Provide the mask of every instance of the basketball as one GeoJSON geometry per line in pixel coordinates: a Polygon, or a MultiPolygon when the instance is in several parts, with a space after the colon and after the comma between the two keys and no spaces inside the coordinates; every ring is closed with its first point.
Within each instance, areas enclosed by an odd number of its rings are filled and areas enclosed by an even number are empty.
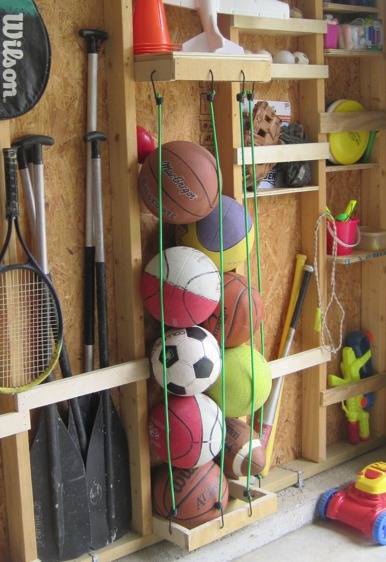
{"type": "MultiPolygon", "coordinates": [[[[220,452],[222,433],[222,416],[221,411],[215,402],[203,394],[199,394],[193,397],[169,396],[169,405],[170,439],[172,465],[178,468],[192,468],[204,465],[214,458],[220,452]]],[[[150,445],[153,451],[163,462],[167,462],[167,453],[164,404],[159,402],[150,412],[149,421],[150,445]]]]}
{"type": "MultiPolygon", "coordinates": [[[[250,435],[250,426],[237,418],[228,418],[226,422],[227,433],[226,436],[224,466],[224,472],[228,478],[236,479],[242,476],[247,476],[248,472],[249,443],[250,435]]],[[[253,431],[251,475],[257,475],[264,469],[266,460],[265,455],[265,450],[260,441],[256,432],[253,431]]]]}
{"type": "MultiPolygon", "coordinates": [[[[248,281],[246,277],[232,272],[229,272],[224,275],[224,294],[225,346],[228,348],[236,347],[250,340],[249,304],[248,291],[248,281]]],[[[219,305],[213,313],[203,325],[208,330],[215,336],[219,343],[221,340],[221,308],[219,305]]],[[[260,294],[256,289],[252,288],[253,312],[253,331],[256,332],[263,317],[263,303],[260,294]]]]}
{"type": "MultiPolygon", "coordinates": [[[[224,271],[230,271],[246,261],[247,257],[246,251],[244,210],[243,206],[233,199],[227,196],[223,196],[223,228],[224,250],[224,271]]],[[[181,244],[193,247],[204,253],[220,268],[219,212],[217,206],[207,217],[194,224],[190,224],[182,227],[177,235],[181,244]]],[[[248,215],[248,226],[249,248],[251,252],[254,241],[254,230],[252,226],[252,220],[250,215],[248,215]]]]}
{"type": "MultiPolygon", "coordinates": [[[[215,506],[218,500],[220,480],[220,468],[212,461],[201,467],[189,469],[174,469],[173,474],[177,514],[172,520],[188,528],[192,528],[221,516],[220,512],[215,506]]],[[[162,466],[156,471],[153,483],[153,504],[155,512],[162,517],[168,518],[172,508],[168,470],[168,466],[162,466]]],[[[229,494],[227,478],[223,477],[221,502],[225,511],[229,494]]]]}
{"type": "MultiPolygon", "coordinates": [[[[219,273],[214,263],[203,253],[191,248],[180,246],[167,249],[164,253],[164,306],[165,322],[169,327],[182,328],[190,327],[203,322],[211,315],[217,306],[220,298],[220,280],[219,273]]],[[[159,253],[147,265],[141,279],[141,292],[146,310],[156,319],[160,321],[159,274],[159,253]]]]}
{"type": "MultiPolygon", "coordinates": [[[[215,338],[210,332],[199,326],[188,328],[172,330],[166,333],[166,350],[167,384],[168,391],[174,394],[182,396],[190,396],[204,392],[215,382],[221,372],[221,358],[219,346],[215,338]]],[[[158,383],[163,387],[162,341],[160,337],[154,344],[151,355],[152,370],[158,383]]]]}
{"type": "MultiPolygon", "coordinates": [[[[235,418],[246,416],[250,413],[252,398],[252,378],[250,354],[250,349],[249,345],[243,345],[225,351],[224,363],[226,376],[226,391],[225,416],[235,418]]],[[[255,383],[255,390],[254,411],[258,410],[266,401],[269,395],[272,384],[272,377],[269,365],[264,358],[258,351],[254,350],[253,354],[255,371],[256,378],[255,383]]],[[[221,405],[221,380],[217,379],[213,386],[206,392],[217,404],[221,405]]]]}
{"type": "MultiPolygon", "coordinates": [[[[177,224],[188,224],[199,220],[207,216],[216,206],[218,195],[218,184],[215,159],[209,151],[197,144],[185,141],[175,141],[164,144],[162,148],[162,155],[163,161],[162,168],[163,190],[163,220],[168,223],[177,224]]],[[[139,188],[142,199],[151,212],[157,216],[159,212],[158,197],[158,154],[155,150],[146,158],[139,175],[139,188]]]]}

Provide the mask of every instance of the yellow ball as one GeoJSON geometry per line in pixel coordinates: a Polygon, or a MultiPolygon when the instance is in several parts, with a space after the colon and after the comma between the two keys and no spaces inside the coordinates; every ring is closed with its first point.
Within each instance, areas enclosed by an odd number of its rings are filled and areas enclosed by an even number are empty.
{"type": "MultiPolygon", "coordinates": [[[[244,345],[234,348],[226,349],[224,358],[225,364],[226,390],[225,415],[228,417],[241,417],[249,414],[251,409],[252,395],[252,376],[250,352],[250,345],[244,345]]],[[[254,350],[255,388],[255,396],[254,411],[258,410],[267,400],[271,390],[272,382],[272,374],[268,363],[258,351],[254,350]]],[[[214,385],[208,390],[207,394],[221,407],[221,377],[219,377],[214,385]]]]}
{"type": "MultiPolygon", "coordinates": [[[[224,244],[224,271],[230,271],[246,261],[247,257],[246,244],[244,211],[243,206],[233,199],[227,196],[223,196],[223,222],[224,244]]],[[[178,243],[182,245],[192,247],[204,253],[220,268],[218,209],[217,206],[208,216],[196,223],[193,223],[180,228],[177,234],[178,243]]],[[[249,247],[249,252],[251,252],[254,242],[254,230],[251,217],[248,217],[249,225],[248,235],[249,247]]]]}

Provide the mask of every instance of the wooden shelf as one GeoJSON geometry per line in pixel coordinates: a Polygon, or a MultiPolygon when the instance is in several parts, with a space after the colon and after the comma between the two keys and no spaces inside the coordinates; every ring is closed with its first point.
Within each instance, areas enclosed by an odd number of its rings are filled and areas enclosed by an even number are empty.
{"type": "Polygon", "coordinates": [[[351,165],[326,165],[326,173],[338,173],[343,172],[356,171],[372,169],[380,167],[378,163],[359,163],[351,165]]]}
{"type": "MultiPolygon", "coordinates": [[[[379,258],[386,256],[386,248],[385,250],[381,250],[370,252],[372,251],[366,251],[354,250],[353,254],[348,256],[338,256],[336,260],[336,264],[346,265],[350,265],[356,263],[363,262],[379,258]]],[[[328,256],[328,260],[332,262],[332,256],[328,256]]]]}
{"type": "Polygon", "coordinates": [[[324,364],[331,360],[331,353],[326,349],[321,347],[308,350],[269,362],[272,375],[272,380],[314,367],[324,364]]]}
{"type": "Polygon", "coordinates": [[[255,17],[240,16],[234,15],[231,21],[231,26],[243,32],[254,34],[271,35],[288,35],[297,36],[315,34],[325,34],[327,31],[327,22],[322,20],[294,18],[286,19],[273,18],[255,17]]]}
{"type": "MultiPolygon", "coordinates": [[[[257,189],[257,197],[262,197],[281,196],[293,194],[299,194],[307,192],[318,191],[320,186],[306,186],[299,188],[281,188],[281,187],[270,189],[257,189]]],[[[249,199],[254,199],[254,192],[248,192],[247,197],[249,199]]]]}
{"type": "Polygon", "coordinates": [[[377,374],[361,380],[355,383],[348,383],[338,387],[330,388],[321,392],[320,395],[320,404],[325,407],[335,404],[341,403],[342,401],[359,395],[378,391],[386,387],[386,373],[381,374],[377,374]]]}
{"type": "Polygon", "coordinates": [[[198,53],[174,52],[169,54],[151,55],[140,55],[135,57],[135,81],[150,81],[151,73],[155,71],[154,77],[155,81],[174,81],[178,80],[193,81],[210,81],[210,71],[212,70],[215,82],[227,81],[232,82],[239,82],[241,78],[241,71],[244,71],[247,81],[270,82],[272,64],[266,55],[226,55],[198,53]]]}
{"type": "Polygon", "coordinates": [[[300,80],[323,79],[328,79],[329,75],[329,70],[327,65],[297,64],[272,64],[271,77],[277,80],[300,80]]]}
{"type": "Polygon", "coordinates": [[[305,479],[310,478],[352,459],[385,445],[386,439],[384,436],[374,436],[367,441],[356,445],[352,445],[347,442],[339,442],[332,445],[327,448],[327,458],[317,463],[303,459],[299,459],[287,464],[284,468],[276,467],[263,479],[262,484],[265,490],[276,492],[280,491],[297,484],[299,471],[305,479]]]}
{"type": "Polygon", "coordinates": [[[379,12],[378,8],[374,7],[370,7],[355,5],[347,5],[334,2],[323,2],[323,8],[324,12],[343,13],[351,14],[360,13],[373,13],[377,14],[379,12]]]}
{"type": "Polygon", "coordinates": [[[326,49],[324,52],[326,57],[347,57],[351,58],[366,57],[383,57],[384,54],[383,51],[361,50],[357,50],[335,49],[326,49]]]}
{"type": "Polygon", "coordinates": [[[255,486],[250,487],[253,497],[251,504],[252,512],[250,514],[250,507],[244,496],[245,484],[240,481],[228,480],[230,495],[233,499],[230,500],[224,514],[224,526],[222,527],[220,517],[189,530],[181,525],[172,522],[169,527],[169,521],[157,516],[153,517],[153,525],[154,533],[163,539],[173,543],[190,552],[222,538],[255,522],[275,513],[277,510],[277,498],[275,494],[264,490],[255,486]]]}
{"type": "Polygon", "coordinates": [[[373,131],[382,129],[386,129],[386,111],[359,111],[357,112],[328,112],[320,114],[320,132],[324,134],[338,132],[365,131],[373,131]]]}
{"type": "MultiPolygon", "coordinates": [[[[274,163],[300,161],[304,161],[323,160],[329,158],[329,143],[300,143],[302,144],[280,145],[273,145],[269,146],[255,147],[255,164],[268,163],[274,163]]],[[[245,147],[245,163],[249,165],[252,164],[252,149],[249,147],[245,147]]],[[[235,163],[242,166],[242,151],[240,147],[235,150],[235,163]]]]}

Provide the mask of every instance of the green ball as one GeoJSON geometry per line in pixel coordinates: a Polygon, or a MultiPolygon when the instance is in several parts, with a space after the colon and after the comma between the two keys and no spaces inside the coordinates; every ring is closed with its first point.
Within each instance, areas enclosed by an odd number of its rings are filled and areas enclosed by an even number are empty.
{"type": "MultiPolygon", "coordinates": [[[[252,375],[249,345],[243,345],[235,348],[226,349],[224,358],[226,383],[226,391],[225,414],[228,417],[241,417],[250,414],[252,395],[252,375]]],[[[268,363],[258,351],[254,350],[255,388],[255,411],[259,409],[267,400],[271,390],[272,382],[272,374],[268,363]]],[[[221,375],[215,383],[206,393],[221,407],[221,375]]]]}

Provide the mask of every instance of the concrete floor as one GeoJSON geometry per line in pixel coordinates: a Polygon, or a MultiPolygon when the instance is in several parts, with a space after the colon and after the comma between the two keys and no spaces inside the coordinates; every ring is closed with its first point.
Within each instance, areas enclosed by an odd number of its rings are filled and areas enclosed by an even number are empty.
{"type": "Polygon", "coordinates": [[[386,547],[374,546],[361,535],[336,524],[328,522],[318,523],[304,527],[245,556],[235,559],[235,562],[341,562],[374,562],[386,560],[386,547]]]}

